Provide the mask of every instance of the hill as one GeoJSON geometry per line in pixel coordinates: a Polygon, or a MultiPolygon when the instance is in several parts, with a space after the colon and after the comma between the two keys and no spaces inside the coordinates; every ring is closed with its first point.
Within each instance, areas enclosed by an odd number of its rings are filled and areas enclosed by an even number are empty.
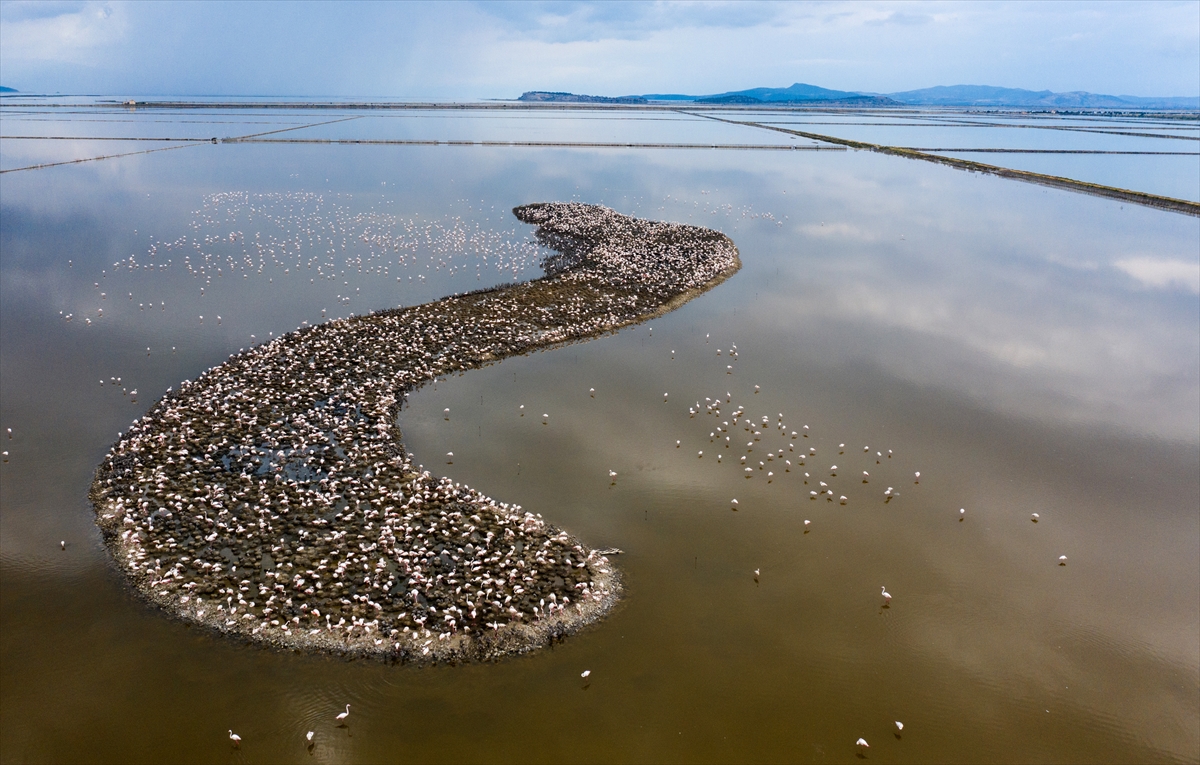
{"type": "Polygon", "coordinates": [[[1200,109],[1200,97],[1159,97],[1116,96],[1077,91],[1070,92],[1032,91],[1023,89],[973,85],[935,86],[934,87],[887,94],[890,99],[909,105],[982,106],[1068,108],[1200,109]]]}
{"type": "Polygon", "coordinates": [[[975,85],[940,86],[885,94],[835,90],[804,83],[795,83],[785,88],[761,87],[708,95],[664,94],[647,94],[640,96],[607,97],[557,92],[533,91],[524,93],[518,100],[540,102],[613,104],[643,104],[651,102],[684,102],[713,105],[795,104],[868,107],[904,106],[993,107],[1007,108],[1200,110],[1200,97],[1155,97],[1117,96],[1078,91],[1069,92],[1033,91],[1025,89],[975,85]]]}
{"type": "Polygon", "coordinates": [[[838,100],[863,95],[859,93],[828,89],[817,86],[801,83],[796,83],[786,88],[777,88],[761,87],[700,97],[695,100],[703,100],[739,97],[746,97],[759,102],[786,102],[838,100]]]}
{"type": "Polygon", "coordinates": [[[584,95],[562,92],[529,91],[522,94],[517,100],[527,102],[583,103],[606,104],[644,104],[648,102],[646,98],[641,96],[606,97],[602,96],[584,95]]]}
{"type": "Polygon", "coordinates": [[[702,96],[693,96],[678,94],[650,94],[643,96],[649,101],[689,101],[702,104],[813,103],[858,105],[863,106],[875,106],[898,105],[883,95],[835,90],[803,83],[796,83],[786,88],[761,87],[702,96]]]}

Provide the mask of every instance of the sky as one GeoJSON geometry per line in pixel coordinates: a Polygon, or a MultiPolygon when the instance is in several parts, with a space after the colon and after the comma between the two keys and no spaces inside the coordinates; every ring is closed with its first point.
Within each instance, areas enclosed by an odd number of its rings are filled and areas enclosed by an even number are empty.
{"type": "Polygon", "coordinates": [[[763,86],[784,87],[797,81],[840,90],[886,93],[940,85],[969,84],[1142,96],[1200,96],[1200,2],[914,2],[678,3],[455,2],[451,3],[125,2],[118,0],[36,2],[0,1],[0,84],[26,92],[119,95],[329,96],[453,100],[514,98],[527,90],[556,90],[602,95],[657,93],[707,94],[763,86]]]}

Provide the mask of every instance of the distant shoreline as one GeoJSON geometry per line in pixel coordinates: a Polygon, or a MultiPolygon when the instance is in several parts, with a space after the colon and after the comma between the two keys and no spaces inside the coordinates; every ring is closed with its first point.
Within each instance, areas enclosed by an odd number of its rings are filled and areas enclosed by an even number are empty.
{"type": "MultiPolygon", "coordinates": [[[[569,102],[500,100],[451,102],[441,101],[252,101],[140,100],[132,99],[120,101],[114,99],[85,103],[47,103],[39,105],[46,108],[59,108],[204,109],[382,110],[554,110],[677,111],[697,106],[691,101],[649,101],[644,103],[569,102]]],[[[842,102],[813,100],[815,101],[699,104],[707,111],[756,112],[821,112],[842,113],[881,111],[890,114],[914,114],[931,112],[1011,115],[1102,116],[1176,118],[1200,122],[1200,110],[1187,108],[1171,109],[1082,107],[1078,108],[1046,107],[959,106],[941,105],[920,106],[905,104],[893,106],[865,106],[842,102]]],[[[76,96],[19,94],[27,98],[80,98],[101,96],[76,96]]]]}

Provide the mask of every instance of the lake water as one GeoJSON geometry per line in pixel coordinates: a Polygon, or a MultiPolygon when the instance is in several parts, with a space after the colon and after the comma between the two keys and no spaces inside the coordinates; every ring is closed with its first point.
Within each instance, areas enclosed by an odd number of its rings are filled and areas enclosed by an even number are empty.
{"type": "MultiPolygon", "coordinates": [[[[1195,761],[1200,758],[1200,219],[873,153],[847,151],[198,143],[166,151],[0,175],[0,428],[8,460],[0,466],[1,760],[34,762],[855,761],[860,735],[869,761],[1195,761]],[[399,417],[405,444],[427,468],[539,514],[596,547],[617,546],[626,595],[608,619],[550,649],[496,664],[415,668],[283,653],[236,643],[165,618],[128,591],[101,542],[86,495],[93,471],[117,435],[164,393],[244,347],[319,320],[409,304],[541,274],[531,230],[509,213],[519,203],[572,199],[608,205],[626,214],[716,227],[737,243],[744,266],[734,278],[666,316],[606,337],[496,364],[422,388],[399,417]],[[731,427],[729,447],[715,430],[740,405],[759,433],[731,427]],[[407,237],[410,249],[382,250],[379,233],[407,237]],[[847,504],[809,497],[825,481],[847,504]],[[334,714],[352,704],[349,728],[335,728],[334,714]],[[720,419],[704,413],[713,398],[723,403],[720,419]],[[323,239],[297,236],[320,222],[323,239]]],[[[438,111],[364,116],[356,111],[63,109],[7,99],[0,120],[0,169],[179,145],[144,138],[241,136],[351,117],[348,121],[276,135],[337,139],[794,144],[786,135],[673,113],[438,111]]],[[[1122,168],[1123,186],[1158,193],[1200,178],[1194,157],[1122,168]]],[[[973,148],[934,125],[906,127],[907,146],[973,148]]],[[[1058,131],[1040,145],[1110,147],[1112,136],[1058,131]]],[[[1071,155],[1091,178],[1113,174],[1113,155],[1071,155]]],[[[882,142],[817,124],[797,129],[882,142]]],[[[1024,155],[969,155],[996,165],[1024,155]]],[[[1104,123],[1146,133],[1162,124],[1104,123]]]]}

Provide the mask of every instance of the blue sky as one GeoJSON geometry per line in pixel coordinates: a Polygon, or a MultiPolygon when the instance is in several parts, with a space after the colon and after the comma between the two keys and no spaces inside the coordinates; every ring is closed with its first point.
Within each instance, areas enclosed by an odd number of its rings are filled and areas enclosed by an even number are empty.
{"type": "Polygon", "coordinates": [[[759,86],[785,86],[797,81],[838,89],[889,92],[947,84],[975,84],[1144,96],[1200,95],[1200,2],[1064,2],[558,3],[386,3],[98,2],[0,2],[0,83],[23,91],[128,95],[262,95],[384,97],[431,99],[511,98],[530,88],[611,95],[657,92],[710,93],[759,86]]]}

